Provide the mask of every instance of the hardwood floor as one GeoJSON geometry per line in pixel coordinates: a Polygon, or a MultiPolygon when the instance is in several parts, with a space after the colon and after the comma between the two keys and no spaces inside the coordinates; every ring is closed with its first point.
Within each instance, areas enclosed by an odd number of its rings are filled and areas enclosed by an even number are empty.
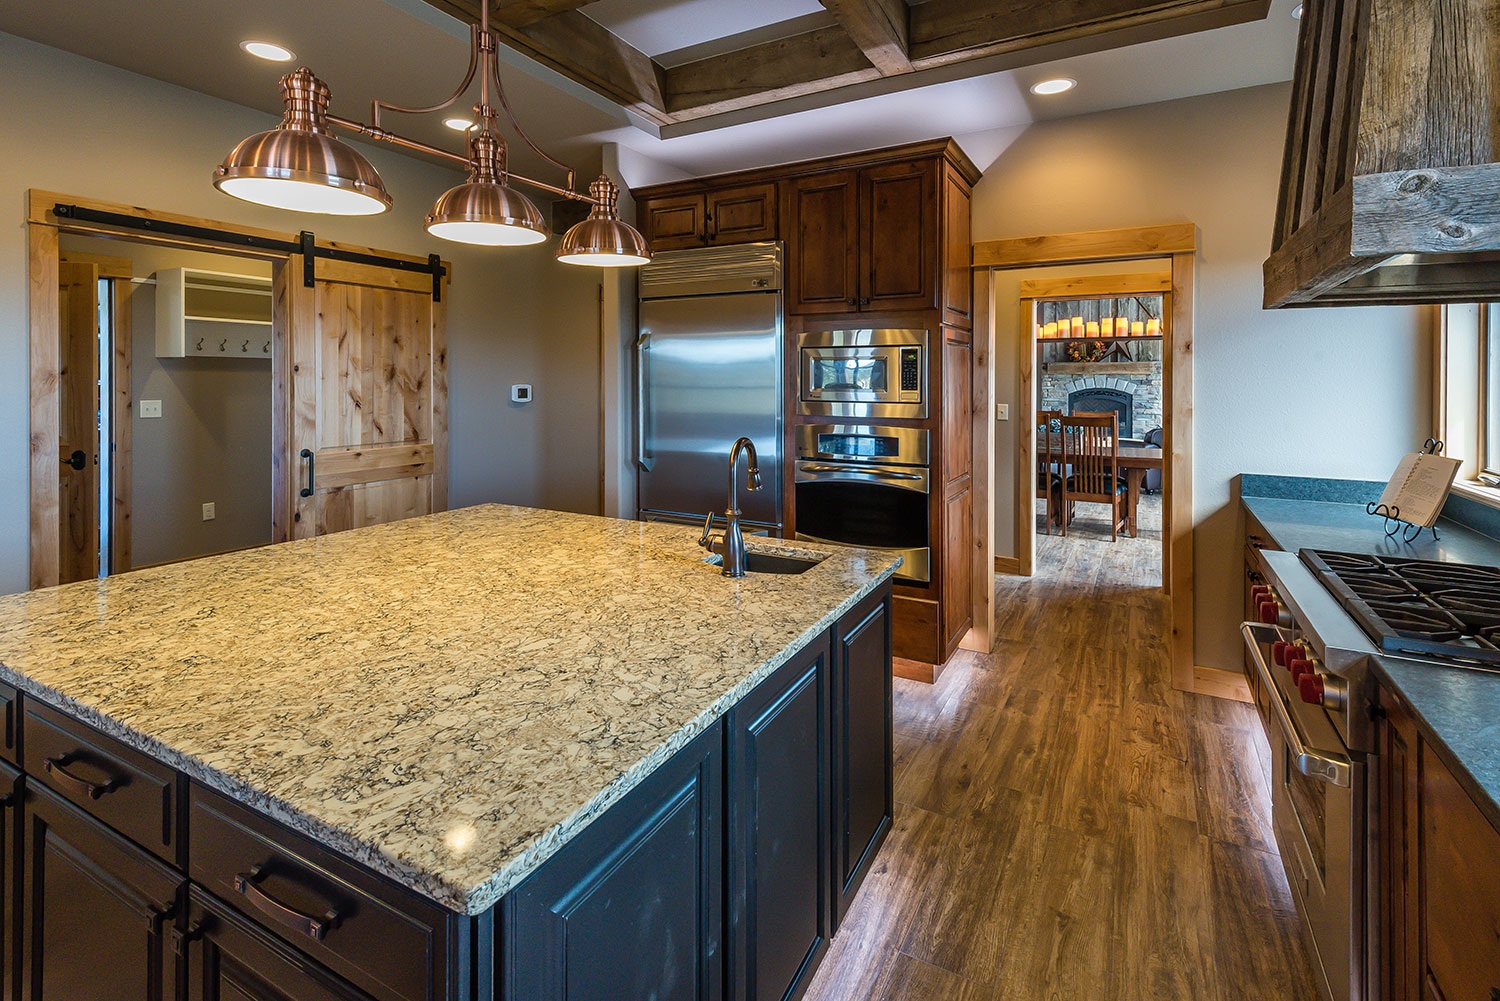
{"type": "Polygon", "coordinates": [[[1160,579],[1160,499],[1143,513],[1141,537],[1108,542],[1107,516],[1092,517],[1083,505],[1067,538],[1039,536],[1035,578],[996,577],[997,642],[990,656],[961,652],[935,685],[896,680],[896,815],[894,828],[808,993],[807,1001],[997,1001],[1001,999],[1309,1001],[1318,995],[1270,828],[1267,747],[1252,706],[1174,691],[1170,686],[1160,579]]]}

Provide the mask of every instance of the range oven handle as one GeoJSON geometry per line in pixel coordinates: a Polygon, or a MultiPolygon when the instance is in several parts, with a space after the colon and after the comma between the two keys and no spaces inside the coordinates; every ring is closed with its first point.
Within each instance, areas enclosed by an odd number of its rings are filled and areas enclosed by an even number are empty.
{"type": "MultiPolygon", "coordinates": [[[[856,472],[863,473],[872,471],[865,469],[850,469],[844,466],[828,465],[820,465],[804,464],[801,469],[810,472],[843,473],[848,472],[856,472]]],[[[921,481],[925,477],[921,474],[887,471],[880,471],[879,475],[889,478],[921,481]]]]}
{"type": "Polygon", "coordinates": [[[820,464],[801,461],[796,466],[796,482],[834,482],[871,483],[925,494],[930,492],[926,473],[914,473],[869,466],[820,464]]]}
{"type": "Polygon", "coordinates": [[[1290,751],[1294,766],[1304,775],[1345,789],[1351,785],[1352,763],[1346,755],[1307,747],[1299,736],[1295,723],[1260,648],[1261,643],[1287,638],[1285,632],[1276,626],[1253,622],[1242,622],[1240,629],[1245,645],[1267,694],[1267,699],[1290,751]]]}

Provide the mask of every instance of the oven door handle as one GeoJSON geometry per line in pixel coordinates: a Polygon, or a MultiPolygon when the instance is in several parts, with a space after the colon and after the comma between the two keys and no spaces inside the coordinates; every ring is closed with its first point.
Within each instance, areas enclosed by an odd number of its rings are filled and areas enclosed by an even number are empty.
{"type": "Polygon", "coordinates": [[[1243,622],[1240,627],[1244,642],[1267,693],[1267,697],[1292,756],[1293,764],[1302,775],[1340,787],[1350,787],[1352,764],[1348,756],[1308,747],[1302,740],[1280,690],[1260,649],[1260,643],[1286,638],[1284,631],[1274,626],[1253,622],[1243,622]]]}
{"type": "Polygon", "coordinates": [[[852,470],[842,466],[805,464],[801,467],[807,472],[874,474],[888,478],[911,480],[921,480],[925,478],[920,474],[889,471],[880,471],[857,468],[852,470]]]}

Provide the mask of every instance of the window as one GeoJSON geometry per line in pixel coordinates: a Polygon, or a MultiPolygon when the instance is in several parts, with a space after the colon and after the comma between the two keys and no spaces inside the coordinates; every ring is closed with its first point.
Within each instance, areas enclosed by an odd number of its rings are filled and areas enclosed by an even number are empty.
{"type": "Polygon", "coordinates": [[[1445,453],[1461,462],[1454,488],[1500,507],[1500,305],[1450,304],[1441,307],[1439,350],[1435,367],[1436,436],[1445,441],[1445,453]]]}
{"type": "Polygon", "coordinates": [[[1482,451],[1482,474],[1495,479],[1500,486],[1500,305],[1492,306],[1478,306],[1477,322],[1480,331],[1481,361],[1483,392],[1481,397],[1480,420],[1482,451]]]}

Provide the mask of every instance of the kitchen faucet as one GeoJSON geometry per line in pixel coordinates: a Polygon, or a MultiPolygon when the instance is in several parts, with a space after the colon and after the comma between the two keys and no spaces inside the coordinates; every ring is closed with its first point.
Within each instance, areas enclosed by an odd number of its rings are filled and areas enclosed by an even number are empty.
{"type": "MultiPolygon", "coordinates": [[[[725,512],[726,528],[718,541],[722,544],[722,575],[736,578],[745,576],[745,551],[737,499],[737,467],[742,448],[748,453],[748,490],[760,490],[762,485],[755,445],[749,437],[740,437],[731,446],[729,458],[727,507],[725,512]]],[[[713,514],[709,512],[699,544],[710,552],[714,550],[715,540],[712,535],[713,514]]]]}

